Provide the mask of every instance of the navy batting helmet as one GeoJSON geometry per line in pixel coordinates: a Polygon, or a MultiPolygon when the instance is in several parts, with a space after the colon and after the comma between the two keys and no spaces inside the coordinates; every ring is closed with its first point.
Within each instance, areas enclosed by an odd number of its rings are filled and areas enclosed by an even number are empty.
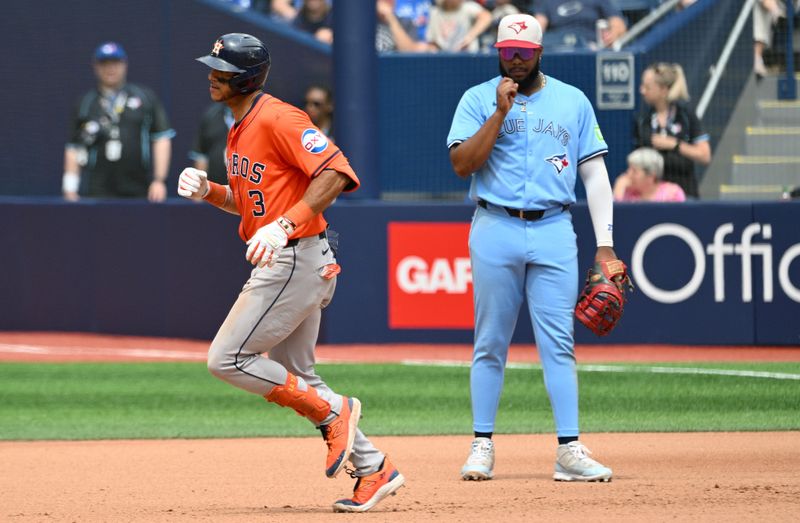
{"type": "Polygon", "coordinates": [[[226,72],[238,73],[230,79],[229,84],[234,91],[243,94],[248,94],[261,88],[265,83],[270,67],[270,55],[265,45],[258,39],[250,35],[241,33],[231,33],[219,37],[215,42],[210,54],[196,59],[213,69],[226,72]]]}

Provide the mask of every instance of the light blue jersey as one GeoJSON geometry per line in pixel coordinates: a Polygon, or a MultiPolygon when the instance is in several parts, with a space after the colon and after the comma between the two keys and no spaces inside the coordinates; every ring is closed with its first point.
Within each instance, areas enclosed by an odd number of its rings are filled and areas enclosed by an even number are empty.
{"type": "MultiPolygon", "coordinates": [[[[574,326],[573,314],[578,292],[577,243],[568,206],[575,202],[574,188],[579,164],[608,152],[590,103],[581,90],[547,76],[545,86],[530,96],[518,93],[486,162],[472,177],[469,196],[478,203],[471,227],[469,239],[475,311],[475,339],[470,381],[474,432],[493,433],[502,389],[508,350],[522,303],[527,301],[558,437],[573,438],[578,436],[578,392],[573,340],[574,326]],[[544,212],[519,215],[519,210],[544,212]]],[[[467,90],[458,105],[447,141],[448,149],[474,136],[496,111],[497,88],[501,80],[499,76],[467,90]]]]}
{"type": "MultiPolygon", "coordinates": [[[[482,199],[501,206],[530,210],[546,209],[575,202],[575,185],[578,165],[587,160],[607,153],[607,146],[600,131],[592,106],[584,94],[578,89],[551,77],[547,77],[546,87],[528,97],[518,92],[512,108],[507,115],[493,150],[486,164],[472,176],[469,197],[475,201],[482,199]]],[[[496,89],[502,77],[498,76],[466,91],[457,108],[447,140],[448,148],[472,137],[496,110],[496,89]]]]}

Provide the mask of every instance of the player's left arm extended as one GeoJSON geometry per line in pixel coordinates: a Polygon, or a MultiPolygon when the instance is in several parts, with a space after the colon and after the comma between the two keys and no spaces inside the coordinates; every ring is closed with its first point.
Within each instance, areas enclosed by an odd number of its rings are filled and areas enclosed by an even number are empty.
{"type": "Polygon", "coordinates": [[[596,261],[605,261],[617,259],[613,249],[613,196],[603,156],[598,156],[579,164],[578,171],[585,186],[590,214],[597,243],[596,261]]]}

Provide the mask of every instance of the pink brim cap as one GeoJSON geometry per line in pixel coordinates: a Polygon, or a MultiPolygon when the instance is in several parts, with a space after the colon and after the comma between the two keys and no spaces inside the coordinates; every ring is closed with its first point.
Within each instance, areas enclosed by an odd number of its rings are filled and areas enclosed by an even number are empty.
{"type": "Polygon", "coordinates": [[[495,48],[515,47],[522,48],[526,48],[539,49],[543,47],[538,44],[533,43],[529,41],[519,40],[506,40],[493,44],[495,48]]]}

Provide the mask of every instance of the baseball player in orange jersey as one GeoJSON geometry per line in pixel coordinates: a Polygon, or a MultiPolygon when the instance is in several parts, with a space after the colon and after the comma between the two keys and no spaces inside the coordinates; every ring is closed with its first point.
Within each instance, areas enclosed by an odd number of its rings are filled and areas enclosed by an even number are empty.
{"type": "Polygon", "coordinates": [[[340,269],[326,234],[327,223],[321,213],[343,191],[354,191],[360,183],[344,154],[319,131],[304,112],[262,91],[270,66],[270,55],[262,42],[250,35],[235,33],[221,36],[214,44],[210,54],[197,59],[212,69],[208,75],[211,99],[228,105],[236,118],[227,139],[228,186],[209,182],[206,173],[190,167],[181,172],[177,193],[187,198],[206,201],[224,210],[242,216],[238,232],[247,245],[245,256],[255,267],[209,349],[208,368],[213,375],[235,386],[264,397],[268,401],[293,409],[319,427],[328,447],[325,474],[334,478],[350,460],[354,468],[346,470],[356,481],[353,498],[337,500],[332,507],[338,512],[364,512],[403,486],[404,478],[390,461],[357,428],[362,408],[358,399],[334,393],[315,372],[315,350],[322,310],[331,301],[340,269]]]}

